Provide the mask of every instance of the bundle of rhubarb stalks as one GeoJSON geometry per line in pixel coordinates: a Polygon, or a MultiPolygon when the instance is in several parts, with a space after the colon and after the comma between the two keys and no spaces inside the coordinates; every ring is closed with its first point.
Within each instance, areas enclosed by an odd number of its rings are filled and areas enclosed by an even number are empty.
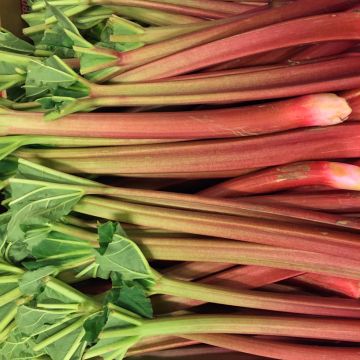
{"type": "Polygon", "coordinates": [[[0,171],[1,206],[0,213],[0,359],[78,360],[87,359],[120,360],[125,358],[141,360],[254,360],[258,359],[313,360],[360,360],[360,0],[31,0],[22,39],[2,28],[0,32],[0,171]]]}

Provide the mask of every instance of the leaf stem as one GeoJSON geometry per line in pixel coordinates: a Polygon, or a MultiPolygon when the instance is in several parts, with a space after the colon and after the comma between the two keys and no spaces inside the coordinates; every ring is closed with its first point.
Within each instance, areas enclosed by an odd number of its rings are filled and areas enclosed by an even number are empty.
{"type": "Polygon", "coordinates": [[[352,341],[358,342],[360,338],[358,329],[360,325],[360,320],[306,318],[260,316],[226,315],[191,315],[185,316],[159,318],[155,320],[144,320],[140,327],[125,328],[117,330],[106,330],[101,333],[99,338],[106,339],[111,339],[119,337],[132,336],[149,336],[205,333],[223,333],[286,336],[321,339],[352,341]]]}

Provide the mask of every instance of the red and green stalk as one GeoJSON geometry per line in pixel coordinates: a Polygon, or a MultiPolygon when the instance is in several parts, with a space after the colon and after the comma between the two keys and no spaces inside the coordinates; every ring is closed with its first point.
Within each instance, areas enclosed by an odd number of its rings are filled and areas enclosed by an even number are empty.
{"type": "Polygon", "coordinates": [[[123,72],[127,69],[136,67],[165,57],[182,51],[186,49],[190,49],[195,47],[200,50],[199,46],[217,40],[230,36],[287,20],[294,19],[301,17],[345,9],[356,3],[356,1],[347,0],[322,0],[315,3],[308,0],[304,0],[301,5],[295,3],[288,6],[270,9],[244,19],[241,14],[238,20],[235,16],[233,22],[214,26],[210,28],[184,35],[139,49],[123,53],[109,52],[114,55],[114,63],[105,63],[104,67],[113,66],[120,66],[119,72],[123,72]]]}
{"type": "Polygon", "coordinates": [[[24,150],[17,152],[18,156],[37,162],[52,166],[59,170],[72,173],[109,174],[120,174],[124,176],[186,178],[201,178],[235,176],[249,170],[307,160],[354,158],[360,157],[360,125],[356,123],[347,124],[320,128],[296,130],[242,139],[195,141],[155,145],[82,149],[75,150],[70,149],[36,150],[24,150]]]}
{"type": "Polygon", "coordinates": [[[124,113],[99,113],[70,115],[51,124],[44,122],[42,113],[30,113],[25,116],[19,111],[3,111],[0,118],[0,132],[1,136],[10,135],[33,135],[72,136],[110,138],[126,139],[191,139],[237,137],[276,132],[302,127],[331,125],[339,123],[348,117],[351,111],[345,100],[332,94],[316,94],[278,102],[272,102],[259,106],[247,106],[231,109],[176,112],[124,113]]]}
{"type": "MultiPolygon", "coordinates": [[[[165,57],[119,75],[116,79],[123,82],[135,82],[165,78],[186,73],[238,58],[278,49],[318,42],[342,40],[358,40],[360,36],[359,14],[355,12],[335,15],[322,15],[314,17],[296,19],[240,34],[238,30],[235,35],[191,48],[165,57]]],[[[125,65],[121,58],[115,65],[125,65]]],[[[222,26],[230,26],[230,23],[222,26]]]]}

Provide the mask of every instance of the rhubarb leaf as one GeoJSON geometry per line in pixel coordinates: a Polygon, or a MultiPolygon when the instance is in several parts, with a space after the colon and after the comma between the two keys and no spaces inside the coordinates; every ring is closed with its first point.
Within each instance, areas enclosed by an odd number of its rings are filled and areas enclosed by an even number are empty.
{"type": "Polygon", "coordinates": [[[15,175],[17,170],[17,162],[15,158],[11,158],[9,157],[0,161],[0,180],[6,180],[15,175]]]}
{"type": "Polygon", "coordinates": [[[19,53],[28,54],[33,54],[34,50],[34,46],[31,44],[19,38],[10,32],[5,29],[0,27],[0,50],[2,50],[19,53]]]}
{"type": "Polygon", "coordinates": [[[16,317],[16,322],[21,331],[24,335],[31,336],[35,336],[41,333],[47,329],[49,325],[60,323],[66,319],[66,314],[62,311],[58,311],[43,309],[35,308],[27,305],[23,305],[19,307],[16,317]]]}
{"type": "Polygon", "coordinates": [[[93,344],[97,340],[99,335],[104,327],[107,321],[108,316],[108,312],[106,308],[103,310],[98,312],[90,316],[84,323],[84,328],[86,332],[85,335],[85,339],[89,344],[93,344]]]}
{"type": "Polygon", "coordinates": [[[117,274],[112,274],[112,280],[113,288],[109,293],[107,297],[107,301],[128,310],[141,316],[147,318],[153,318],[153,310],[151,301],[145,288],[143,285],[136,281],[129,282],[123,281],[120,279],[116,280],[117,274]]]}
{"type": "Polygon", "coordinates": [[[27,231],[25,240],[28,250],[35,259],[34,261],[26,261],[23,265],[28,269],[34,270],[44,266],[53,265],[62,270],[75,268],[84,266],[84,262],[91,262],[93,258],[92,252],[93,250],[91,246],[88,242],[56,231],[48,232],[45,227],[42,233],[40,229],[35,229],[37,228],[27,231]]]}
{"type": "Polygon", "coordinates": [[[16,329],[11,332],[9,336],[0,346],[0,359],[7,360],[7,359],[16,360],[34,360],[38,359],[41,360],[45,360],[43,356],[46,354],[42,351],[38,352],[33,351],[35,343],[30,336],[26,336],[18,329],[16,329]]]}
{"type": "MultiPolygon", "coordinates": [[[[84,340],[85,332],[84,327],[79,327],[65,336],[49,345],[45,347],[44,351],[45,350],[52,360],[74,360],[81,359],[86,347],[86,341],[84,340]]],[[[67,328],[77,321],[75,320],[56,328],[50,331],[39,336],[38,341],[41,341],[67,328]]]]}
{"type": "Polygon", "coordinates": [[[34,271],[28,271],[24,274],[19,282],[19,287],[21,291],[24,295],[33,295],[38,293],[44,286],[44,278],[47,278],[48,276],[57,275],[58,271],[56,267],[52,266],[48,266],[34,271]]]}
{"type": "MultiPolygon", "coordinates": [[[[27,96],[33,97],[40,93],[44,93],[48,92],[55,95],[61,96],[61,88],[67,89],[73,86],[81,87],[79,83],[77,74],[70,69],[58,56],[53,56],[48,58],[43,62],[33,61],[28,65],[25,89],[26,87],[27,96]]],[[[81,93],[80,96],[84,96],[81,93]]]]}
{"type": "Polygon", "coordinates": [[[100,249],[95,251],[96,262],[99,266],[100,271],[99,276],[105,278],[109,278],[111,273],[114,272],[120,274],[123,281],[129,281],[143,279],[152,282],[153,278],[153,273],[145,257],[137,245],[125,236],[121,230],[118,230],[120,226],[115,226],[108,223],[99,227],[99,235],[100,249]]]}
{"type": "Polygon", "coordinates": [[[77,55],[80,59],[80,70],[81,74],[86,74],[107,68],[118,64],[118,57],[113,51],[105,49],[95,48],[96,47],[90,48],[86,47],[74,46],[74,49],[77,55]]]}
{"type": "Polygon", "coordinates": [[[46,30],[42,39],[39,45],[43,45],[55,55],[59,56],[62,58],[73,58],[75,55],[73,48],[74,45],[85,46],[93,46],[85,40],[81,35],[76,27],[69,18],[65,16],[63,12],[56,7],[52,6],[48,4],[48,8],[50,15],[54,16],[57,20],[57,24],[46,30]]]}
{"type": "Polygon", "coordinates": [[[12,216],[9,222],[8,227],[7,241],[12,247],[15,246],[12,256],[17,261],[22,260],[28,252],[27,247],[24,241],[27,228],[36,225],[42,225],[53,221],[57,221],[71,212],[74,205],[81,199],[84,194],[81,190],[74,189],[61,188],[61,185],[50,184],[51,186],[47,184],[43,185],[30,182],[27,183],[21,179],[10,179],[12,200],[9,205],[12,212],[12,216]]]}
{"type": "MultiPolygon", "coordinates": [[[[123,359],[127,352],[130,347],[137,343],[140,337],[136,336],[127,337],[123,337],[107,339],[101,339],[93,346],[86,352],[85,359],[89,359],[96,356],[103,356],[104,359],[123,359]]],[[[120,308],[119,311],[112,310],[109,314],[106,324],[103,329],[103,331],[125,328],[131,326],[141,326],[141,319],[134,315],[130,313],[123,313],[120,308]]]]}
{"type": "MultiPolygon", "coordinates": [[[[81,319],[81,315],[77,314],[71,315],[67,315],[63,311],[53,310],[45,310],[23,306],[19,311],[19,316],[17,316],[16,321],[19,329],[24,332],[27,336],[31,336],[37,346],[43,341],[48,339],[52,336],[59,333],[63,330],[67,329],[81,319]]],[[[43,347],[45,353],[49,355],[51,359],[57,360],[72,359],[80,346],[84,350],[86,343],[84,339],[85,332],[80,321],[80,325],[62,336],[43,347]]]]}

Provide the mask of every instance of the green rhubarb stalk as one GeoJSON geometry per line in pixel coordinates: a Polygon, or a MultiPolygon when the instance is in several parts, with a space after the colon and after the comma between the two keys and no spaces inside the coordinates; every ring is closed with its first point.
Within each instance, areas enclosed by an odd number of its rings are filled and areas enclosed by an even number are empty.
{"type": "Polygon", "coordinates": [[[17,136],[4,136],[0,137],[0,160],[3,159],[18,149],[25,146],[32,145],[37,145],[50,147],[65,148],[69,147],[78,148],[92,147],[122,145],[120,146],[136,145],[172,142],[175,140],[138,139],[127,139],[105,138],[98,138],[94,137],[88,138],[83,137],[49,136],[19,135],[17,136]]]}
{"type": "Polygon", "coordinates": [[[111,9],[118,15],[135,20],[136,21],[147,24],[157,26],[171,25],[192,24],[203,21],[203,19],[191,16],[176,14],[158,10],[139,7],[123,6],[110,6],[111,9]]]}
{"type": "MultiPolygon", "coordinates": [[[[73,5],[82,6],[80,5],[89,6],[95,6],[93,5],[105,6],[109,5],[114,6],[129,6],[140,7],[164,11],[172,13],[203,18],[220,18],[228,16],[226,13],[222,13],[217,9],[212,10],[205,8],[188,7],[184,4],[179,5],[165,2],[161,2],[138,0],[76,0],[75,3],[71,0],[52,0],[52,1],[47,2],[53,6],[60,6],[73,5]]],[[[40,10],[46,7],[45,3],[40,1],[36,3],[32,6],[33,10],[40,10]]]]}
{"type": "MultiPolygon", "coordinates": [[[[113,339],[118,337],[133,336],[150,336],[193,333],[228,333],[273,335],[282,336],[307,337],[322,339],[346,340],[351,341],[358,341],[359,337],[358,332],[358,321],[354,320],[339,320],[304,318],[300,319],[287,317],[275,318],[267,316],[261,316],[223,315],[220,317],[212,315],[190,315],[185,316],[142,321],[142,325],[139,327],[126,328],[117,330],[104,330],[100,335],[100,339],[113,339]]],[[[85,357],[87,359],[95,355],[95,351],[88,351],[85,357]]]]}

